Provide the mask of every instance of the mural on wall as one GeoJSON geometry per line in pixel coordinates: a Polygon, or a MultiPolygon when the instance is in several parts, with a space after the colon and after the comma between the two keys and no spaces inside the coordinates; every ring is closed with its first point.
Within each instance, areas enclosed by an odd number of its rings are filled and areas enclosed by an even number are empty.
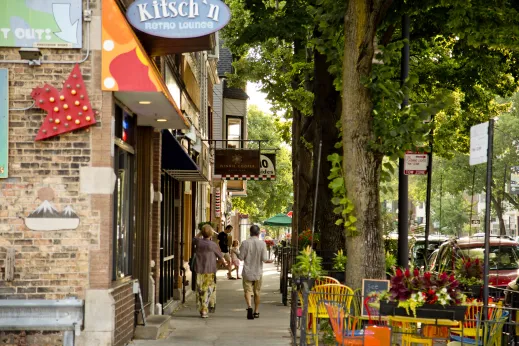
{"type": "Polygon", "coordinates": [[[64,83],[61,91],[46,83],[43,87],[37,87],[33,89],[31,96],[34,100],[36,106],[48,112],[39,130],[35,140],[41,140],[76,130],[94,125],[96,121],[89,99],[83,78],[78,64],[76,64],[68,78],[64,83]]]}
{"type": "Polygon", "coordinates": [[[29,214],[25,219],[25,225],[30,229],[36,231],[46,231],[69,230],[73,230],[78,228],[80,221],[79,217],[71,206],[66,206],[62,212],[58,211],[51,202],[54,198],[54,191],[49,188],[43,188],[38,191],[38,198],[43,201],[36,210],[29,214]]]}
{"type": "Polygon", "coordinates": [[[82,0],[2,0],[0,3],[0,46],[7,47],[71,48],[82,48],[82,0]]]}

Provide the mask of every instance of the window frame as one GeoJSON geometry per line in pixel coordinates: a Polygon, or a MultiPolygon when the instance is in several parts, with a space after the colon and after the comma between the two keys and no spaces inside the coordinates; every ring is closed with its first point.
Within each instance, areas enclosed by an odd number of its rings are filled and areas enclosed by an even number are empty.
{"type": "Polygon", "coordinates": [[[112,281],[124,280],[133,275],[133,253],[135,224],[135,204],[134,200],[135,194],[136,163],[135,150],[133,146],[123,141],[121,137],[122,122],[125,115],[132,117],[131,127],[130,131],[135,134],[136,126],[135,116],[124,109],[116,103],[115,106],[114,157],[113,164],[116,177],[116,183],[113,194],[113,229],[112,233],[113,239],[112,249],[113,253],[112,258],[112,281]],[[126,180],[125,186],[128,190],[127,195],[128,200],[127,215],[119,215],[119,206],[120,191],[118,181],[120,177],[119,173],[120,165],[120,155],[125,155],[125,159],[127,166],[128,176],[126,180]],[[126,254],[123,272],[123,277],[119,276],[120,271],[118,250],[119,246],[119,240],[117,230],[121,219],[126,219],[127,225],[125,250],[126,254]]]}
{"type": "Polygon", "coordinates": [[[228,115],[226,117],[226,129],[225,127],[226,133],[226,141],[227,139],[226,145],[228,149],[229,147],[229,142],[237,141],[235,140],[230,140],[229,137],[229,121],[232,120],[239,120],[240,122],[240,139],[238,142],[238,146],[234,149],[240,149],[244,148],[243,143],[245,132],[245,128],[244,124],[245,118],[244,116],[228,115]]]}

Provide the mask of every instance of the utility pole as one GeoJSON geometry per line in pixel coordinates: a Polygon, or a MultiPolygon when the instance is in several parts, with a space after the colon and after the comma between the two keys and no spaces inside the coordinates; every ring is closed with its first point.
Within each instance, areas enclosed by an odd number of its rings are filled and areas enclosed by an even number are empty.
{"type": "MultiPolygon", "coordinates": [[[[399,163],[398,208],[398,265],[401,267],[408,268],[409,262],[408,237],[408,231],[409,227],[408,220],[409,213],[408,196],[408,176],[404,174],[404,159],[400,158],[399,163]]],[[[402,49],[401,72],[401,84],[403,86],[409,74],[409,60],[410,56],[409,39],[410,35],[409,34],[409,17],[406,13],[402,19],[402,37],[404,40],[404,46],[402,49]]],[[[402,108],[405,108],[408,104],[408,95],[405,95],[402,104],[402,108]]]]}

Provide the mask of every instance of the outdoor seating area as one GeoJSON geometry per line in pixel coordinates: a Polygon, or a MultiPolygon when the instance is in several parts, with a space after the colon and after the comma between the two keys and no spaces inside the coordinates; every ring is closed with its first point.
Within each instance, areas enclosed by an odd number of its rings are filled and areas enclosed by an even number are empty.
{"type": "Polygon", "coordinates": [[[369,306],[369,297],[364,298],[359,291],[354,291],[342,284],[327,284],[314,286],[309,290],[306,282],[297,290],[299,311],[297,329],[294,334],[298,345],[349,345],[383,346],[396,345],[402,346],[425,345],[429,346],[438,345],[473,345],[496,346],[509,345],[516,325],[515,321],[516,310],[504,306],[502,301],[492,303],[486,308],[481,301],[474,300],[464,303],[465,311],[461,318],[455,319],[456,313],[448,309],[437,309],[447,314],[451,313],[452,318],[437,318],[415,317],[413,313],[400,315],[401,311],[395,310],[393,315],[380,314],[380,308],[376,309],[373,305],[369,306]],[[366,314],[367,308],[371,313],[366,314]]]}
{"type": "MultiPolygon", "coordinates": [[[[293,263],[294,249],[288,248],[281,251],[279,270],[284,271],[287,299],[287,304],[291,306],[291,328],[294,345],[365,345],[404,346],[425,345],[429,346],[446,345],[471,345],[494,346],[517,345],[518,294],[510,291],[494,289],[485,305],[481,286],[473,287],[465,283],[476,281],[458,271],[454,274],[426,272],[418,269],[410,270],[397,269],[387,280],[376,280],[364,279],[362,289],[354,290],[322,270],[319,256],[308,248],[301,250],[293,263]],[[511,294],[509,298],[505,304],[505,293],[511,294]]],[[[478,273],[481,265],[478,261],[460,261],[466,271],[478,273]]]]}

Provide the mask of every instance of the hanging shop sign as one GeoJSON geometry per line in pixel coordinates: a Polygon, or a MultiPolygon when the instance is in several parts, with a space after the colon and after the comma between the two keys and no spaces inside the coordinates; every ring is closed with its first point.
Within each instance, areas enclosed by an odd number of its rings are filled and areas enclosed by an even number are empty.
{"type": "Polygon", "coordinates": [[[243,149],[235,150],[237,149],[215,149],[215,170],[214,174],[225,176],[233,176],[245,178],[251,175],[259,175],[260,169],[260,154],[259,150],[243,149]]]}
{"type": "Polygon", "coordinates": [[[48,112],[39,130],[35,140],[41,140],[94,125],[96,121],[94,113],[92,109],[80,69],[77,63],[64,83],[61,91],[46,83],[43,87],[38,87],[32,90],[31,96],[34,100],[36,106],[48,112]]]}
{"type": "Polygon", "coordinates": [[[215,187],[215,217],[220,218],[221,216],[221,190],[218,186],[216,189],[215,187]]]}
{"type": "Polygon", "coordinates": [[[126,15],[128,20],[133,27],[145,33],[155,36],[166,38],[193,38],[207,35],[222,29],[229,21],[231,17],[230,9],[221,0],[191,0],[177,1],[135,0],[128,8],[126,15]]]}
{"type": "Polygon", "coordinates": [[[9,101],[8,96],[8,69],[0,69],[0,178],[8,178],[8,145],[9,141],[8,134],[9,123],[8,108],[9,101]]]}
{"type": "Polygon", "coordinates": [[[260,159],[260,165],[261,163],[259,178],[258,180],[275,180],[276,176],[276,167],[275,169],[276,161],[276,155],[274,154],[261,154],[260,159]]]}
{"type": "Polygon", "coordinates": [[[406,151],[405,155],[404,166],[404,175],[423,175],[427,174],[428,160],[428,153],[418,152],[406,151]]]}
{"type": "Polygon", "coordinates": [[[511,167],[510,187],[510,193],[513,194],[519,194],[519,166],[513,166],[515,167],[511,167]]]}
{"type": "Polygon", "coordinates": [[[243,180],[266,181],[271,181],[276,180],[276,167],[275,169],[276,161],[276,154],[260,154],[260,169],[259,174],[255,175],[238,175],[230,174],[222,175],[222,180],[243,180]]]}
{"type": "Polygon", "coordinates": [[[5,47],[34,47],[57,48],[82,48],[82,0],[2,0],[0,3],[0,46],[5,47]]]}

